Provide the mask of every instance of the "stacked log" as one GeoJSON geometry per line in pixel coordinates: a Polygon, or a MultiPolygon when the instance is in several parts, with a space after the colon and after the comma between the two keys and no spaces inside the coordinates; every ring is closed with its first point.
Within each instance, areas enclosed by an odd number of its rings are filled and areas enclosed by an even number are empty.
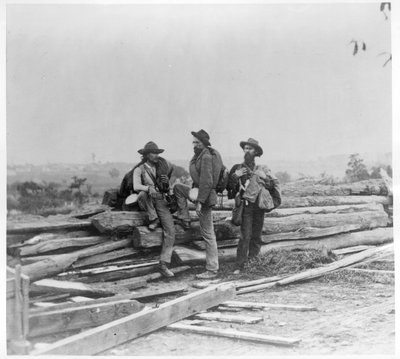
{"type": "MultiPolygon", "coordinates": [[[[47,278],[91,283],[104,282],[105,284],[151,274],[157,271],[157,262],[164,231],[160,228],[150,232],[147,227],[147,215],[143,212],[132,212],[114,211],[109,207],[102,205],[76,212],[69,216],[36,217],[27,222],[8,222],[7,227],[7,240],[9,263],[22,263],[22,272],[30,277],[32,282],[47,278]]],[[[356,245],[370,245],[383,243],[392,239],[391,230],[379,231],[390,223],[385,208],[389,203],[382,186],[382,181],[370,181],[337,186],[315,185],[312,190],[305,185],[301,187],[290,184],[282,190],[290,195],[284,196],[281,207],[265,215],[262,237],[263,243],[262,252],[277,248],[319,248],[323,246],[329,249],[347,248],[356,245]],[[368,188],[370,195],[365,195],[368,188]]],[[[220,250],[221,260],[233,259],[240,234],[240,227],[235,226],[230,222],[232,201],[223,201],[223,205],[213,211],[215,232],[220,250]]],[[[199,258],[204,258],[204,247],[198,220],[196,213],[192,210],[190,214],[192,221],[192,228],[185,231],[177,222],[175,225],[176,233],[175,264],[185,264],[193,261],[193,253],[199,258]]],[[[103,288],[101,294],[107,292],[107,288],[103,288]]]]}

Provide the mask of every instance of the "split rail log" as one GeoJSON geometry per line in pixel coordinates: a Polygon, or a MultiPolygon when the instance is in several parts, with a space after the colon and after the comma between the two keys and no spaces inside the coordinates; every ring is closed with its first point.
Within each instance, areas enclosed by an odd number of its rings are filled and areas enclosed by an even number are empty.
{"type": "Polygon", "coordinates": [[[278,345],[289,346],[299,343],[301,339],[286,338],[261,334],[249,332],[240,331],[233,329],[223,329],[204,326],[192,325],[185,324],[179,323],[168,325],[167,329],[174,330],[182,331],[185,333],[195,333],[236,339],[252,341],[258,342],[278,345]]]}
{"type": "MultiPolygon", "coordinates": [[[[264,219],[263,234],[263,241],[267,243],[275,241],[280,241],[293,239],[314,238],[350,231],[369,229],[387,226],[388,220],[388,215],[382,210],[346,213],[313,214],[295,215],[284,217],[269,217],[264,219]]],[[[148,248],[161,246],[162,242],[162,230],[149,233],[140,227],[135,232],[133,236],[134,248],[148,248]]],[[[214,224],[217,241],[227,239],[239,238],[240,234],[240,226],[234,226],[230,221],[222,221],[214,224]]],[[[202,239],[199,224],[193,224],[191,229],[183,232],[181,231],[176,234],[177,244],[181,244],[202,239]]]]}
{"type": "Polygon", "coordinates": [[[79,268],[83,267],[102,263],[107,262],[111,260],[117,259],[129,256],[136,254],[138,254],[138,251],[132,248],[122,248],[124,249],[115,250],[90,256],[79,260],[72,265],[73,268],[79,268]]]}
{"type": "Polygon", "coordinates": [[[207,312],[203,313],[195,314],[194,319],[196,319],[210,321],[214,321],[234,323],[245,324],[254,324],[263,321],[263,317],[257,316],[236,315],[219,313],[217,312],[207,312]]]}
{"type": "Polygon", "coordinates": [[[291,182],[282,186],[282,193],[283,197],[288,196],[292,196],[297,197],[317,195],[322,196],[341,196],[358,194],[373,195],[387,195],[388,193],[387,189],[383,180],[379,179],[371,179],[352,183],[333,185],[326,185],[311,183],[306,183],[302,184],[298,182],[291,182]]]}
{"type": "Polygon", "coordinates": [[[51,279],[43,279],[38,281],[33,282],[30,287],[30,292],[43,294],[44,293],[52,293],[57,294],[64,293],[68,293],[72,296],[77,295],[84,295],[98,297],[107,296],[111,296],[115,294],[112,291],[105,289],[92,286],[79,282],[63,281],[51,279]]]}
{"type": "MultiPolygon", "coordinates": [[[[267,253],[272,250],[279,249],[286,249],[290,250],[295,249],[325,249],[329,250],[350,247],[358,245],[380,245],[393,241],[393,228],[377,228],[372,230],[335,235],[319,239],[284,241],[275,242],[261,246],[261,254],[267,253]]],[[[189,248],[182,246],[174,246],[174,253],[180,264],[196,264],[205,262],[205,252],[200,250],[189,248]]],[[[218,250],[219,259],[222,261],[233,261],[236,257],[236,248],[222,248],[218,250]]]]}
{"type": "Polygon", "coordinates": [[[58,217],[56,218],[44,217],[39,220],[31,222],[7,222],[7,234],[18,234],[33,233],[54,231],[61,230],[71,230],[88,229],[92,228],[92,223],[88,220],[81,220],[75,219],[68,217],[62,216],[58,217]]]}
{"type": "Polygon", "coordinates": [[[346,267],[351,265],[362,261],[375,255],[379,253],[393,248],[393,243],[379,247],[368,249],[362,252],[351,255],[343,259],[337,261],[326,266],[312,269],[299,273],[293,275],[283,279],[276,282],[277,285],[285,285],[301,281],[308,280],[321,276],[327,273],[331,272],[340,268],[346,267]]]}
{"type": "Polygon", "coordinates": [[[100,304],[96,304],[79,305],[78,307],[59,310],[52,310],[31,314],[29,316],[29,337],[35,337],[86,328],[96,327],[129,315],[142,311],[145,305],[135,300],[124,299],[100,304]]]}
{"type": "Polygon", "coordinates": [[[235,297],[235,289],[233,285],[221,284],[183,296],[171,301],[161,304],[159,307],[133,314],[69,337],[56,342],[43,349],[33,351],[29,354],[36,355],[93,355],[151,332],[219,304],[235,297]]]}
{"type": "Polygon", "coordinates": [[[106,252],[125,247],[131,246],[131,239],[124,239],[116,241],[110,241],[106,243],[96,245],[73,252],[59,255],[48,256],[46,259],[30,264],[22,266],[22,272],[28,276],[33,281],[45,278],[66,271],[75,262],[79,259],[82,258],[106,252]]]}
{"type": "Polygon", "coordinates": [[[265,303],[252,302],[234,301],[228,301],[221,304],[221,306],[233,308],[241,308],[254,310],[255,309],[263,310],[266,309],[276,309],[296,311],[304,312],[309,311],[317,311],[317,308],[312,306],[294,305],[285,304],[265,303]]]}
{"type": "Polygon", "coordinates": [[[31,245],[25,245],[18,248],[19,256],[27,256],[45,253],[49,252],[63,248],[86,247],[102,243],[109,242],[111,238],[103,236],[91,236],[89,237],[69,238],[69,237],[53,239],[44,241],[40,241],[39,243],[31,245]]]}

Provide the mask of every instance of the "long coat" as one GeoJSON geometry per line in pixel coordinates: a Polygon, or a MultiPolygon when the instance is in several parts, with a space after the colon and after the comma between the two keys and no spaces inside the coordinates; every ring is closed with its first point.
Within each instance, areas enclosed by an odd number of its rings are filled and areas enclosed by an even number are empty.
{"type": "Polygon", "coordinates": [[[198,199],[199,202],[208,206],[213,206],[217,204],[217,200],[216,187],[222,167],[222,161],[219,154],[216,150],[212,149],[213,153],[221,160],[217,161],[213,160],[213,156],[211,153],[209,148],[205,148],[198,157],[194,156],[191,161],[189,168],[190,174],[193,181],[193,187],[199,188],[198,199]]]}

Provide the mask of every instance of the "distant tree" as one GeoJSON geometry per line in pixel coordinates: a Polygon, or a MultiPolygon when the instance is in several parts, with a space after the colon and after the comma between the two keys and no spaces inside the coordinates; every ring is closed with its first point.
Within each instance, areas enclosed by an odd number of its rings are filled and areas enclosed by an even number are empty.
{"type": "Polygon", "coordinates": [[[111,178],[115,178],[119,177],[120,173],[119,170],[114,167],[115,168],[113,168],[108,172],[111,178]]]}
{"type": "Polygon", "coordinates": [[[371,167],[371,171],[370,178],[372,178],[376,179],[381,178],[380,171],[381,167],[382,168],[387,172],[390,177],[392,177],[392,167],[389,165],[380,165],[376,166],[371,167]]]}
{"type": "Polygon", "coordinates": [[[291,177],[289,173],[285,171],[278,171],[280,172],[276,172],[275,174],[281,184],[283,184],[287,183],[291,181],[291,177]]]}
{"type": "Polygon", "coordinates": [[[370,177],[366,166],[363,162],[363,160],[358,153],[355,153],[350,155],[348,165],[347,163],[348,168],[346,170],[346,177],[349,182],[354,182],[369,179],[370,177]]]}
{"type": "Polygon", "coordinates": [[[85,178],[80,178],[76,176],[73,176],[72,178],[72,182],[69,187],[71,189],[77,189],[80,193],[81,186],[85,183],[87,179],[85,178]]]}

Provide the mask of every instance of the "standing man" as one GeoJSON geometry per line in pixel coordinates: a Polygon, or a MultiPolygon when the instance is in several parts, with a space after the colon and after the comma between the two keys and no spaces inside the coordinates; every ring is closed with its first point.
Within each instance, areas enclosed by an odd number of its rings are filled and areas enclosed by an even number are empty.
{"type": "Polygon", "coordinates": [[[163,231],[163,242],[160,258],[159,271],[166,277],[174,277],[173,272],[168,269],[171,259],[175,237],[175,229],[172,215],[169,210],[165,195],[169,190],[169,180],[173,169],[172,165],[163,158],[158,155],[165,151],[159,148],[154,142],[148,142],[143,149],[137,150],[142,156],[142,160],[133,170],[133,190],[138,193],[138,203],[140,208],[148,213],[149,221],[149,229],[154,230],[161,224],[163,231]]]}
{"type": "Polygon", "coordinates": [[[234,198],[239,195],[239,200],[244,200],[244,206],[241,227],[241,237],[237,249],[236,268],[233,274],[239,274],[242,269],[249,258],[254,258],[259,254],[262,242],[261,237],[264,220],[264,216],[266,209],[259,208],[259,196],[263,187],[269,192],[271,203],[270,211],[280,205],[280,196],[279,181],[266,166],[255,165],[255,157],[263,155],[263,150],[256,140],[250,138],[246,141],[239,142],[244,152],[244,162],[233,166],[229,174],[228,191],[228,198],[234,198]]]}
{"type": "MultiPolygon", "coordinates": [[[[210,137],[206,131],[201,130],[197,132],[190,132],[193,136],[193,145],[194,155],[190,162],[189,170],[193,183],[193,188],[198,189],[198,193],[197,198],[190,198],[196,205],[196,212],[199,217],[201,234],[205,242],[206,248],[206,271],[195,276],[200,279],[208,279],[216,277],[219,267],[217,246],[213,223],[212,211],[212,207],[217,204],[217,197],[216,188],[222,167],[222,160],[220,154],[214,149],[210,147],[210,137]]],[[[183,184],[175,184],[174,189],[178,204],[178,211],[177,216],[183,223],[184,228],[190,227],[190,220],[187,201],[191,188],[183,184]]]]}

